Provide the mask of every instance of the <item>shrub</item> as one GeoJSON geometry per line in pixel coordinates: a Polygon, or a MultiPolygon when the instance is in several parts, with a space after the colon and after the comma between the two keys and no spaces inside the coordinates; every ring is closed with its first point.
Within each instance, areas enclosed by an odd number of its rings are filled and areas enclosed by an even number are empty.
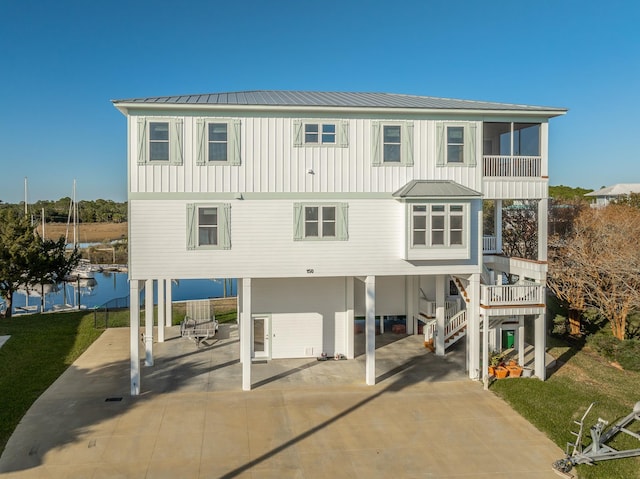
{"type": "Polygon", "coordinates": [[[590,335],[587,339],[587,344],[597,352],[606,358],[612,361],[617,361],[625,370],[640,371],[640,340],[634,339],[629,339],[621,341],[617,339],[608,333],[601,332],[596,334],[590,335]]]}

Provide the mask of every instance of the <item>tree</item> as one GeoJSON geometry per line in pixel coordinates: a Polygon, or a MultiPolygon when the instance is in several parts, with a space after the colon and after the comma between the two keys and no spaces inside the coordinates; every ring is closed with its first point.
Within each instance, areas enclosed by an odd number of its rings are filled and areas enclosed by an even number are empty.
{"type": "Polygon", "coordinates": [[[614,336],[621,340],[625,338],[627,315],[635,308],[640,308],[640,251],[630,242],[640,237],[640,210],[628,205],[614,204],[601,209],[584,208],[578,215],[574,223],[572,232],[565,238],[555,238],[550,242],[549,269],[548,284],[557,296],[569,305],[570,317],[589,308],[595,309],[599,315],[609,321],[614,336]]]}
{"type": "Polygon", "coordinates": [[[28,283],[29,277],[29,259],[34,253],[35,239],[33,231],[27,218],[11,209],[0,211],[0,295],[5,299],[7,306],[6,316],[11,318],[12,310],[12,301],[13,293],[22,285],[28,283]]]}
{"type": "Polygon", "coordinates": [[[63,237],[57,241],[47,240],[43,241],[34,231],[28,218],[13,210],[9,209],[0,211],[0,294],[5,300],[7,304],[7,317],[11,317],[13,294],[21,287],[28,287],[37,284],[55,283],[68,274],[78,261],[79,253],[74,250],[69,256],[65,252],[65,241],[63,237]]]}
{"type": "Polygon", "coordinates": [[[537,259],[538,241],[537,210],[536,203],[532,201],[524,201],[518,204],[514,204],[504,207],[502,215],[503,223],[503,251],[507,256],[533,260],[537,259]]]}

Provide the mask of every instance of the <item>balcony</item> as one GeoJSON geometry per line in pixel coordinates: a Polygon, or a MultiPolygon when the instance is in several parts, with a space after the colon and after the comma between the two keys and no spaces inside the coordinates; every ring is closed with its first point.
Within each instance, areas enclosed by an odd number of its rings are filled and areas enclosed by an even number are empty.
{"type": "Polygon", "coordinates": [[[497,236],[485,235],[483,237],[483,254],[494,254],[498,253],[497,246],[497,236]]]}
{"type": "Polygon", "coordinates": [[[481,285],[481,305],[486,306],[498,307],[515,306],[536,306],[545,304],[545,286],[538,284],[520,284],[516,285],[481,285]]]}
{"type": "Polygon", "coordinates": [[[483,155],[483,177],[541,177],[542,173],[541,166],[542,160],[540,156],[517,156],[495,155],[483,155]]]}

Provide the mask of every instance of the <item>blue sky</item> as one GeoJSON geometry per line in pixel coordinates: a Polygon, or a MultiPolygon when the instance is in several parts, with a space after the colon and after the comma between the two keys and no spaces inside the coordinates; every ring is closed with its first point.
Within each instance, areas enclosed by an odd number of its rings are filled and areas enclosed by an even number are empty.
{"type": "Polygon", "coordinates": [[[111,105],[110,99],[262,89],[389,92],[455,98],[566,107],[570,113],[551,121],[550,158],[550,183],[593,188],[620,182],[640,182],[640,155],[636,143],[640,134],[640,1],[509,0],[426,0],[404,1],[324,0],[320,2],[287,1],[172,1],[0,0],[0,201],[21,202],[25,175],[29,180],[29,202],[71,196],[73,179],[78,179],[77,198],[126,200],[126,118],[111,105]]]}

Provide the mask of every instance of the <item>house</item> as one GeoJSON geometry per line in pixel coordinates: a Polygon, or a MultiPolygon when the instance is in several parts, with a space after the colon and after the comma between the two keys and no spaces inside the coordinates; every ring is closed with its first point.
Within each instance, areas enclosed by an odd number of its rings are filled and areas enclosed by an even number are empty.
{"type": "Polygon", "coordinates": [[[619,199],[627,197],[633,194],[640,194],[640,183],[621,183],[606,187],[600,189],[583,195],[594,201],[590,204],[592,208],[598,208],[607,206],[610,202],[614,202],[619,199]]]}
{"type": "MultiPolygon", "coordinates": [[[[237,278],[242,388],[251,389],[251,361],[342,354],[352,360],[356,335],[364,335],[367,384],[375,384],[375,334],[389,328],[408,334],[424,334],[441,356],[455,340],[466,340],[468,377],[486,379],[489,351],[514,346],[522,360],[526,343],[535,347],[535,376],[545,380],[545,298],[548,179],[548,120],[566,113],[564,108],[544,107],[393,94],[286,91],[247,91],[241,92],[115,100],[113,105],[126,116],[128,133],[129,268],[131,299],[131,393],[140,393],[139,296],[143,288],[147,304],[151,302],[154,282],[158,285],[158,325],[170,324],[171,279],[237,278]],[[536,260],[502,256],[501,206],[504,200],[537,200],[539,246],[536,260]],[[493,203],[495,231],[483,231],[483,204],[493,203]],[[518,284],[504,284],[506,275],[519,278],[518,284]]],[[[145,309],[145,365],[153,365],[153,309],[145,309]]],[[[159,327],[157,341],[164,341],[164,327],[159,327]]]]}

